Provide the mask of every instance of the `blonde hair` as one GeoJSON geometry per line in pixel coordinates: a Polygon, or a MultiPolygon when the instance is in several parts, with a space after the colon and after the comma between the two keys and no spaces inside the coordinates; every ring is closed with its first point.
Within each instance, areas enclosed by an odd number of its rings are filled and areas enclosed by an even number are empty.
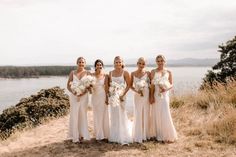
{"type": "Polygon", "coordinates": [[[162,60],[165,62],[166,62],[166,58],[162,55],[157,55],[156,60],[157,62],[158,58],[164,59],[162,60]]]}
{"type": "Polygon", "coordinates": [[[137,63],[140,61],[142,61],[146,63],[146,59],[144,57],[140,57],[140,59],[139,57],[137,63]]]}
{"type": "Polygon", "coordinates": [[[119,59],[120,60],[122,61],[122,68],[124,68],[124,64],[123,59],[121,56],[116,56],[114,59],[114,63],[115,65],[115,61],[119,59]]]}
{"type": "Polygon", "coordinates": [[[80,62],[78,61],[83,59],[85,62],[86,64],[86,61],[84,57],[78,57],[76,63],[77,64],[80,62]]]}

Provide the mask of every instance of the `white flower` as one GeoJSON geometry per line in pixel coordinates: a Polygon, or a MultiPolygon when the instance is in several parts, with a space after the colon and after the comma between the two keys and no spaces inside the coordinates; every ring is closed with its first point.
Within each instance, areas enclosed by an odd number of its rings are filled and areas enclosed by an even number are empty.
{"type": "Polygon", "coordinates": [[[87,87],[83,86],[84,85],[80,83],[82,82],[76,81],[72,81],[71,83],[70,81],[70,86],[73,93],[76,93],[77,96],[81,94],[85,91],[86,88],[87,87]]]}
{"type": "Polygon", "coordinates": [[[84,77],[83,77],[81,81],[82,81],[84,86],[87,87],[94,86],[96,82],[96,78],[92,76],[88,75],[84,77]]]}
{"type": "MultiPolygon", "coordinates": [[[[163,77],[157,77],[156,79],[155,77],[152,83],[160,88],[167,90],[168,89],[172,86],[171,85],[168,79],[169,78],[163,77]]],[[[159,95],[162,99],[163,98],[163,94],[161,93],[159,93],[159,95]]]]}
{"type": "Polygon", "coordinates": [[[113,106],[118,106],[120,103],[120,97],[123,93],[125,88],[125,85],[123,84],[119,84],[113,81],[110,83],[109,92],[110,96],[109,94],[109,101],[108,99],[109,104],[111,104],[113,106]]]}
{"type": "Polygon", "coordinates": [[[158,84],[161,88],[165,89],[169,89],[171,86],[170,82],[168,81],[170,80],[166,80],[162,79],[160,80],[159,80],[158,84]]]}
{"type": "Polygon", "coordinates": [[[135,88],[138,90],[143,90],[147,85],[146,81],[142,79],[138,80],[135,84],[135,88]]]}
{"type": "Polygon", "coordinates": [[[83,85],[84,86],[89,90],[90,94],[92,93],[92,89],[96,83],[96,78],[94,76],[86,75],[88,76],[84,76],[81,80],[83,85]]]}
{"type": "Polygon", "coordinates": [[[143,96],[143,91],[146,86],[147,88],[147,82],[145,80],[142,79],[138,80],[136,83],[135,81],[135,86],[136,90],[140,91],[141,92],[141,96],[143,96]]]}

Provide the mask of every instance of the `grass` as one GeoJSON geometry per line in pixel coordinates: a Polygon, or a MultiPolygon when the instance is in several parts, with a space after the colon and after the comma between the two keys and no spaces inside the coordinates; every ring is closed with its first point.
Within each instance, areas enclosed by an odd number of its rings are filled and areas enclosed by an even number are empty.
{"type": "Polygon", "coordinates": [[[195,93],[191,94],[187,94],[179,98],[173,98],[171,104],[172,108],[178,108],[178,113],[175,117],[182,127],[185,127],[184,132],[186,136],[197,136],[200,138],[207,139],[209,135],[215,142],[230,144],[236,144],[236,85],[236,81],[232,81],[226,85],[228,86],[224,86],[220,84],[216,84],[213,88],[201,90],[195,93]]]}
{"type": "MultiPolygon", "coordinates": [[[[171,144],[164,144],[153,140],[145,142],[142,144],[131,144],[128,146],[122,146],[117,144],[105,143],[101,144],[94,141],[89,141],[88,143],[76,144],[65,140],[65,133],[68,128],[68,116],[47,122],[50,124],[41,125],[44,127],[42,128],[37,128],[31,130],[40,138],[38,139],[33,136],[34,145],[31,147],[27,145],[24,148],[20,147],[20,151],[15,151],[12,155],[11,151],[4,156],[24,156],[29,153],[28,157],[33,155],[43,156],[42,152],[49,154],[52,156],[76,156],[80,154],[84,156],[159,156],[200,156],[204,157],[211,156],[235,156],[236,152],[236,106],[235,101],[236,85],[236,81],[232,81],[227,87],[218,85],[211,89],[200,90],[194,93],[187,93],[181,96],[171,96],[171,111],[173,119],[178,135],[178,140],[171,144]],[[40,146],[37,142],[43,142],[40,146]],[[50,144],[47,143],[52,140],[50,144]]],[[[88,112],[89,124],[89,129],[91,133],[93,130],[92,111],[88,112]]],[[[9,143],[16,141],[20,138],[15,134],[8,139],[9,143]]],[[[30,129],[23,137],[28,137],[30,133],[30,129]]],[[[23,141],[19,141],[20,144],[23,141]]]]}

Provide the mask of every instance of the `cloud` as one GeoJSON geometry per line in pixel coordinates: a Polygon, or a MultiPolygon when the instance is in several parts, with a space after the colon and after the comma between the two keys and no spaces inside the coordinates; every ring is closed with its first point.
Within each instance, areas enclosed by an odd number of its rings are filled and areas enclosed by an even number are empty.
{"type": "Polygon", "coordinates": [[[69,0],[1,0],[0,3],[0,64],[14,64],[18,65],[25,64],[73,64],[77,57],[82,55],[87,58],[89,63],[93,63],[96,58],[101,58],[108,62],[112,62],[114,56],[120,55],[126,58],[137,58],[137,56],[143,56],[147,58],[154,56],[159,52],[163,52],[167,58],[172,59],[187,57],[196,57],[200,58],[211,57],[218,57],[217,48],[218,45],[232,38],[236,33],[236,1],[232,0],[218,1],[202,0],[195,1],[179,0],[168,0],[164,1],[154,0],[122,0],[118,1],[104,0],[85,1],[69,0]],[[27,62],[21,58],[28,58],[27,62]]]}

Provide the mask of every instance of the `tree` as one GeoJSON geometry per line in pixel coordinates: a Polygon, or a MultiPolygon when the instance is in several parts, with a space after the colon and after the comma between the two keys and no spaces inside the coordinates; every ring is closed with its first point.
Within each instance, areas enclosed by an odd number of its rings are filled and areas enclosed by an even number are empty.
{"type": "Polygon", "coordinates": [[[221,53],[220,57],[220,61],[215,65],[211,68],[213,69],[211,71],[210,69],[203,80],[203,82],[202,87],[203,87],[207,84],[211,86],[216,82],[223,83],[227,83],[229,79],[230,80],[232,79],[236,80],[236,36],[231,40],[227,41],[226,44],[219,45],[219,50],[217,51],[221,53]]]}

